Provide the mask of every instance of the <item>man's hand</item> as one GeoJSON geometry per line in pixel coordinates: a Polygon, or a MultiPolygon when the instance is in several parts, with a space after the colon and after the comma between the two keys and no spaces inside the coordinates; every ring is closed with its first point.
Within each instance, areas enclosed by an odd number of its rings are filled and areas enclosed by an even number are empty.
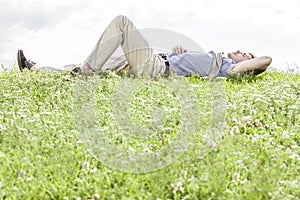
{"type": "Polygon", "coordinates": [[[173,54],[178,55],[182,54],[187,52],[188,50],[183,48],[182,46],[177,46],[173,48],[172,51],[173,54]]]}

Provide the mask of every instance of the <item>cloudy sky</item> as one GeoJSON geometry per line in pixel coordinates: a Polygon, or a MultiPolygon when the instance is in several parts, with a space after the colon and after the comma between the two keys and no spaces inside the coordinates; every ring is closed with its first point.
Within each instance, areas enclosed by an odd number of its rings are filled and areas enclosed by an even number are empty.
{"type": "Polygon", "coordinates": [[[238,50],[243,50],[247,52],[253,52],[257,55],[268,55],[273,57],[273,67],[284,68],[288,65],[292,67],[300,64],[300,1],[296,0],[249,0],[245,1],[231,0],[163,0],[79,0],[65,1],[59,0],[0,0],[0,62],[7,67],[12,66],[16,61],[16,54],[18,49],[23,49],[27,58],[37,62],[38,64],[58,67],[66,64],[81,63],[91,51],[104,29],[116,15],[126,15],[135,23],[138,28],[163,28],[178,32],[192,39],[207,51],[211,50],[227,52],[238,50]]]}

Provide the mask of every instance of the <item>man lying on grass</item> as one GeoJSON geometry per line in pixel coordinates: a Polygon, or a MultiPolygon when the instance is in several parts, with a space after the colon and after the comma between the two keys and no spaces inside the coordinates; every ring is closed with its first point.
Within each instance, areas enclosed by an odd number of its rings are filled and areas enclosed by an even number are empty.
{"type": "MultiPolygon", "coordinates": [[[[137,76],[141,76],[148,75],[153,76],[160,75],[168,77],[173,75],[184,76],[188,76],[196,73],[203,77],[208,76],[212,78],[217,77],[227,77],[229,70],[238,74],[242,72],[251,72],[255,75],[259,74],[265,71],[272,61],[272,58],[267,56],[256,57],[251,54],[247,54],[240,51],[229,53],[227,57],[220,53],[215,53],[212,51],[208,53],[200,53],[190,52],[186,49],[180,46],[176,46],[170,54],[156,54],[147,41],[131,21],[125,16],[117,16],[105,30],[93,50],[82,65],[71,70],[75,73],[84,73],[103,72],[107,70],[114,71],[117,73],[125,72],[137,76]],[[125,56],[112,60],[112,64],[108,67],[104,64],[108,61],[119,46],[121,46],[125,56]]],[[[21,71],[26,68],[31,70],[42,69],[34,67],[35,63],[25,58],[22,50],[19,50],[17,56],[18,64],[21,71]]]]}

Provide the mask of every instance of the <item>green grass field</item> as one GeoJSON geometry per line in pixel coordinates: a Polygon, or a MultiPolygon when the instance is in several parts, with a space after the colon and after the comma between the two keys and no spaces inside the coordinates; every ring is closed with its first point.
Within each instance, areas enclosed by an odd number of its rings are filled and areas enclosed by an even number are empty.
{"type": "MultiPolygon", "coordinates": [[[[122,98],[115,101],[115,88],[124,78],[112,75],[101,76],[94,84],[93,100],[85,96],[85,90],[80,90],[77,84],[83,77],[74,77],[67,73],[59,74],[16,72],[0,72],[0,199],[187,199],[300,199],[300,75],[271,72],[265,73],[255,78],[238,78],[221,80],[226,90],[225,106],[227,110],[225,114],[225,122],[216,139],[214,145],[205,143],[206,134],[210,126],[212,110],[212,97],[206,80],[195,77],[186,78],[188,82],[188,89],[192,89],[197,100],[199,118],[197,130],[190,139],[194,143],[183,153],[175,153],[172,164],[155,171],[140,173],[132,173],[120,171],[122,167],[116,163],[115,170],[101,160],[100,148],[104,149],[99,135],[95,134],[90,137],[81,133],[81,124],[86,117],[73,111],[80,109],[80,95],[94,103],[86,104],[87,114],[94,112],[98,127],[111,142],[112,146],[118,146],[123,152],[133,152],[142,156],[152,155],[161,149],[187,138],[190,133],[177,135],[184,115],[176,96],[170,89],[162,87],[156,80],[150,80],[131,94],[128,94],[128,115],[131,121],[140,126],[156,124],[152,120],[154,115],[160,116],[158,121],[160,129],[147,128],[152,134],[147,138],[137,138],[133,139],[120,130],[116,124],[113,103],[121,103],[122,98]],[[87,138],[94,141],[87,142],[87,138]],[[92,148],[93,154],[89,153],[92,148]]],[[[110,157],[107,162],[114,159],[110,157]]]]}

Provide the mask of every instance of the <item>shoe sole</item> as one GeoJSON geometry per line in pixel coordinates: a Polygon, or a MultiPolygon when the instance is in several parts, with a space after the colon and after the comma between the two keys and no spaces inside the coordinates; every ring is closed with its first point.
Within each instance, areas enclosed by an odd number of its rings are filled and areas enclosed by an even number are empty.
{"type": "Polygon", "coordinates": [[[18,65],[21,72],[24,68],[22,66],[21,51],[22,50],[18,50],[17,57],[18,65]]]}

